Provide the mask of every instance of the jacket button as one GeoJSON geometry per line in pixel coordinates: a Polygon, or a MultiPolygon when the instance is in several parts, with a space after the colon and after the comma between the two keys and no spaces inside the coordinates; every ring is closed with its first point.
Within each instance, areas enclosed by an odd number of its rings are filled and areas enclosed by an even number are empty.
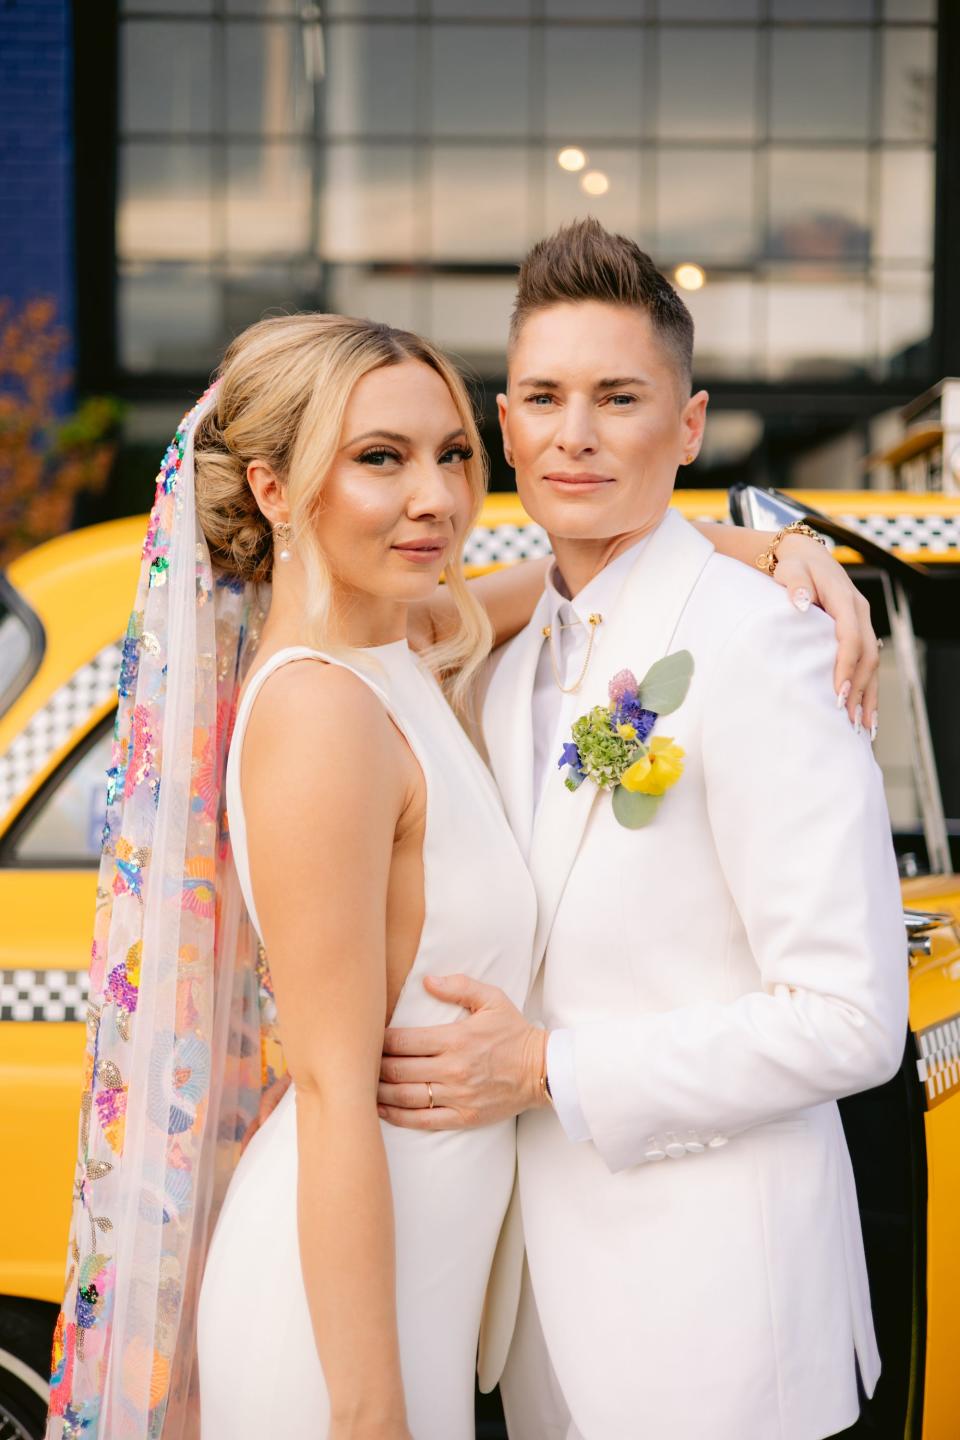
{"type": "Polygon", "coordinates": [[[710,1148],[716,1149],[724,1147],[728,1142],[728,1137],[721,1134],[715,1134],[708,1142],[709,1149],[710,1148]]]}
{"type": "Polygon", "coordinates": [[[706,1148],[703,1142],[693,1136],[685,1141],[685,1148],[688,1153],[693,1154],[702,1153],[706,1148]]]}
{"type": "Polygon", "coordinates": [[[650,1136],[647,1142],[648,1148],[644,1153],[645,1160],[653,1162],[663,1160],[666,1156],[666,1152],[660,1145],[657,1136],[650,1136]]]}
{"type": "Polygon", "coordinates": [[[686,1149],[684,1145],[678,1141],[674,1140],[667,1143],[665,1148],[667,1156],[674,1159],[685,1157],[686,1153],[686,1149]]]}

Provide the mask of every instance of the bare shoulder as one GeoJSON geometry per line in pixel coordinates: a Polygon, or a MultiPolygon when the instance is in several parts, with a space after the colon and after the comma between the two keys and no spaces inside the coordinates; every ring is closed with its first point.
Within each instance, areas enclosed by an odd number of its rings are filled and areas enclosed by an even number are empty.
{"type": "Polygon", "coordinates": [[[266,679],[252,706],[244,742],[242,778],[245,790],[262,790],[262,777],[269,775],[269,785],[288,796],[312,800],[321,789],[330,804],[336,792],[354,796],[385,786],[388,795],[394,787],[388,778],[397,772],[397,754],[405,748],[381,700],[365,682],[343,666],[307,658],[289,661],[266,679]]]}

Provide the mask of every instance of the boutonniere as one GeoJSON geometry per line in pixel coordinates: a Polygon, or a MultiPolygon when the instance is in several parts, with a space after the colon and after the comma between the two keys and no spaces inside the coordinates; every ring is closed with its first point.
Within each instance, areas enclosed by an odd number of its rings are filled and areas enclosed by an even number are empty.
{"type": "Polygon", "coordinates": [[[631,829],[643,828],[653,819],[665,794],[682,776],[685,752],[670,736],[651,736],[658,719],[680,707],[687,694],[695,666],[691,653],[683,649],[656,661],[639,684],[631,671],[623,670],[613,677],[608,688],[609,704],[595,707],[577,719],[572,726],[573,741],[565,743],[557,768],[568,767],[564,783],[573,792],[587,778],[601,788],[612,791],[613,813],[620,824],[631,829]]]}

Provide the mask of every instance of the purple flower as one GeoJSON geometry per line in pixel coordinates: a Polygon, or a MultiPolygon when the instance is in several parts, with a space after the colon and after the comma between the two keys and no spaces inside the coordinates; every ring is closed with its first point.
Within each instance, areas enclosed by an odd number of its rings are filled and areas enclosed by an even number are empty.
{"type": "Polygon", "coordinates": [[[616,674],[609,683],[608,692],[611,703],[618,705],[628,698],[636,699],[638,688],[638,682],[634,674],[628,669],[624,669],[616,674]]]}
{"type": "Polygon", "coordinates": [[[563,746],[563,751],[561,756],[557,763],[558,769],[566,765],[571,767],[575,771],[582,773],[581,756],[577,745],[572,742],[566,742],[563,746]]]}
{"type": "Polygon", "coordinates": [[[617,705],[613,717],[613,725],[631,724],[637,732],[637,738],[644,744],[658,719],[656,712],[644,709],[635,696],[622,699],[617,705]]]}

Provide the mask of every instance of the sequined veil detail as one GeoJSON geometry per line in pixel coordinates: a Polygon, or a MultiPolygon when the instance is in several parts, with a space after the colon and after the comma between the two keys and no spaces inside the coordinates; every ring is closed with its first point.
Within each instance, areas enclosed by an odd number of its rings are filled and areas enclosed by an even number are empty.
{"type": "Polygon", "coordinates": [[[194,1440],[199,1434],[194,1341],[197,1300],[208,1239],[246,1134],[283,1071],[267,970],[241,896],[232,858],[224,799],[224,773],[238,690],[256,648],[265,597],[250,585],[214,570],[195,514],[193,449],[194,429],[218,402],[214,385],[185,417],[163,459],[145,540],[136,599],[125,637],[94,924],[83,1085],[64,1302],[54,1336],[47,1440],[194,1440]]]}

